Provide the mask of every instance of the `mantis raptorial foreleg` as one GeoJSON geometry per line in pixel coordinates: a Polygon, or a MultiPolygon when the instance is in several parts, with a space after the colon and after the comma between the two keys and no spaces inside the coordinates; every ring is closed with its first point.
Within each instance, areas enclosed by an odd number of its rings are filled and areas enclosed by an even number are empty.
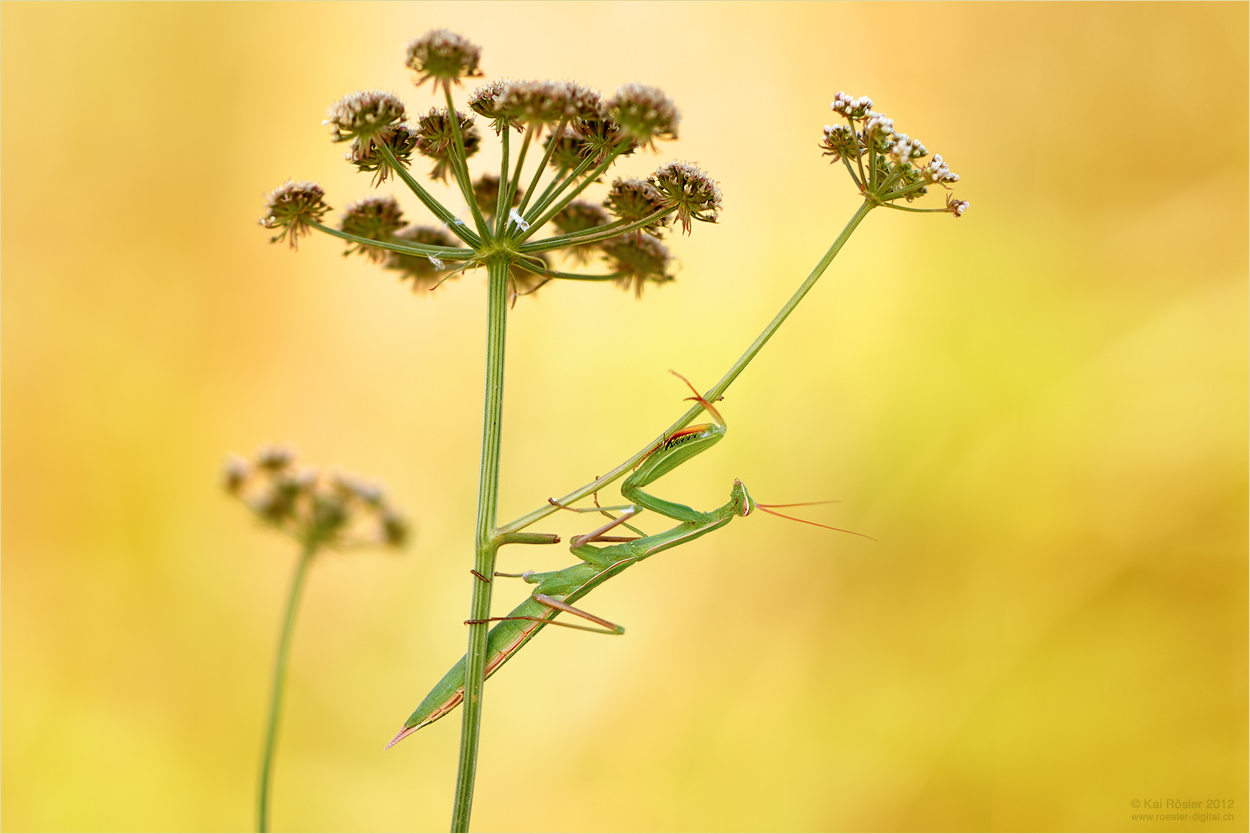
{"type": "MultiPolygon", "coordinates": [[[[718,422],[685,427],[663,438],[621,485],[621,494],[631,503],[617,508],[566,508],[594,512],[618,509],[623,513],[598,529],[572,539],[571,550],[580,562],[559,571],[520,574],[525,581],[537,585],[535,592],[507,615],[488,620],[499,623],[489,632],[486,671],[488,677],[521,649],[541,628],[551,624],[621,635],[625,629],[571,605],[610,578],[654,554],[688,542],[728,524],[736,516],[748,516],[756,507],[769,511],[768,505],[756,504],[741,481],[735,479],[727,503],[706,513],[651,495],[642,489],[721,440],[727,430],[715,408],[695,392],[695,397],[718,422]],[[628,538],[604,535],[636,516],[644,508],[679,523],[662,533],[628,538]],[[553,620],[559,613],[569,613],[600,625],[600,629],[553,620]]],[[[427,695],[388,747],[448,713],[463,700],[466,661],[463,657],[427,695]]]]}

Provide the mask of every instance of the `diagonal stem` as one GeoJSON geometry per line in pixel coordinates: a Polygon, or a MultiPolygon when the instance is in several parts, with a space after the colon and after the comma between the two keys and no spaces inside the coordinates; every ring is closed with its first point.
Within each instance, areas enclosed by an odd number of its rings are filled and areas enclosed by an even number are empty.
{"type": "MultiPolygon", "coordinates": [[[[719,382],[703,396],[707,402],[714,402],[725,392],[785,321],[823,274],[861,222],[876,204],[866,199],[804,282],[719,382]]],[[[656,448],[654,440],[626,461],[599,478],[552,503],[547,504],[499,528],[501,535],[523,529],[556,511],[560,505],[569,505],[597,491],[627,472],[656,448]]],[[[691,423],[704,408],[697,403],[660,436],[660,440],[691,423]]]]}

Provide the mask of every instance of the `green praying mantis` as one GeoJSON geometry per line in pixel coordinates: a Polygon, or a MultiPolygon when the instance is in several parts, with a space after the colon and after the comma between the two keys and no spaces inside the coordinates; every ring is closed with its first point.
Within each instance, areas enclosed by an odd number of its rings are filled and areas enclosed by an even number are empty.
{"type": "MultiPolygon", "coordinates": [[[[608,634],[624,634],[624,628],[573,606],[574,602],[633,565],[657,553],[691,541],[726,525],[735,517],[750,515],[756,508],[784,518],[855,535],[865,534],[799,519],[774,511],[778,507],[804,506],[816,503],[763,505],[753,500],[742,481],[735,479],[727,503],[706,513],[650,495],[642,488],[720,442],[728,429],[717,410],[685,378],[673,371],[694,393],[694,398],[717,422],[688,426],[663,437],[623,482],[619,492],[630,504],[612,507],[572,508],[547,499],[560,508],[580,512],[602,512],[613,519],[590,533],[571,539],[571,552],[582,561],[559,571],[520,574],[525,581],[538,587],[508,615],[487,620],[499,623],[489,631],[486,674],[488,678],[549,624],[608,634]],[[644,509],[677,521],[677,525],[656,535],[644,535],[627,523],[644,509]],[[591,626],[554,620],[561,612],[574,615],[595,624],[591,626]],[[609,532],[622,525],[640,534],[636,537],[608,536],[609,532]],[[622,513],[611,517],[609,510],[622,513]]],[[[462,657],[430,691],[386,749],[449,713],[463,701],[467,660],[462,657]]]]}

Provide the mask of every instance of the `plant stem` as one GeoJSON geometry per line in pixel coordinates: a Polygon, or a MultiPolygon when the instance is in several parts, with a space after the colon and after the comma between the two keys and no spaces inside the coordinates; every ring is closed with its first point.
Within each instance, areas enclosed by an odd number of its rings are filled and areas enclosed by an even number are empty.
{"type": "Polygon", "coordinates": [[[483,240],[489,240],[490,233],[476,201],[470,173],[467,166],[467,156],[464,143],[464,139],[459,122],[459,114],[455,107],[451,91],[451,83],[445,80],[441,85],[444,91],[447,105],[448,120],[453,137],[454,151],[451,155],[453,174],[468,205],[479,233],[483,240]]]}
{"type": "Polygon", "coordinates": [[[451,232],[471,247],[479,247],[482,242],[479,237],[465,226],[447,209],[432,196],[398,161],[389,146],[384,143],[379,143],[375,146],[396,173],[429,210],[445,224],[451,232]]]}
{"type": "MultiPolygon", "coordinates": [[[[704,395],[707,401],[714,402],[725,392],[789,316],[826,270],[858,226],[876,204],[866,199],[803,283],[756,339],[716,385],[704,395]]],[[[655,448],[654,440],[630,458],[604,475],[558,500],[558,505],[569,505],[597,491],[613,481],[634,466],[655,448]]],[[[549,503],[499,528],[500,535],[520,530],[557,511],[557,505],[549,503]]],[[[692,422],[704,408],[697,404],[659,436],[661,440],[692,422]]]]}
{"type": "Polygon", "coordinates": [[[488,622],[496,554],[499,544],[495,527],[497,503],[502,414],[509,260],[498,257],[488,260],[488,315],[482,451],[477,512],[475,570],[486,582],[474,576],[472,594],[466,667],[461,744],[452,825],[452,832],[467,832],[471,813],[480,728],[483,689],[487,651],[488,622]]]}
{"type": "Polygon", "coordinates": [[[272,688],[261,768],[258,801],[258,830],[263,833],[268,830],[269,798],[272,770],[288,653],[294,626],[298,605],[308,568],[317,549],[316,543],[310,542],[305,545],[292,579],[274,668],[272,688]]]}

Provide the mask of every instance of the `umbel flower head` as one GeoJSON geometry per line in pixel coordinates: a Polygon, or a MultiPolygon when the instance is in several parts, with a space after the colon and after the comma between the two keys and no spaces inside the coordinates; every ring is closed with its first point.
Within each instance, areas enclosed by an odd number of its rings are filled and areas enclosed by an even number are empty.
{"type": "MultiPolygon", "coordinates": [[[[372,196],[348,205],[343,215],[340,228],[343,232],[370,240],[385,241],[392,239],[405,224],[399,204],[392,195],[372,196]]],[[[361,243],[350,244],[344,254],[361,253],[375,263],[385,262],[390,254],[388,250],[361,243]]]]}
{"type": "Polygon", "coordinates": [[[406,124],[397,124],[388,135],[375,137],[372,141],[362,142],[359,138],[353,141],[349,150],[343,156],[363,173],[375,173],[373,184],[377,186],[385,182],[392,171],[390,166],[378,149],[378,144],[385,144],[403,167],[407,167],[410,163],[413,150],[417,147],[418,133],[406,124]]]}
{"type": "Polygon", "coordinates": [[[715,182],[695,165],[685,162],[671,162],[654,171],[648,181],[660,195],[662,205],[676,209],[676,215],[687,235],[691,230],[691,219],[712,223],[718,219],[722,198],[721,191],[715,182]]]}
{"type": "MultiPolygon", "coordinates": [[[[479,177],[473,184],[473,190],[475,201],[480,211],[487,217],[493,217],[497,210],[501,182],[497,175],[487,173],[479,177]]],[[[524,188],[519,188],[513,193],[509,208],[515,207],[520,201],[524,194],[524,188]]]]}
{"type": "MultiPolygon", "coordinates": [[[[635,178],[616,178],[612,184],[603,205],[609,212],[619,220],[630,222],[638,221],[657,212],[662,211],[670,205],[656,187],[649,181],[635,178]]],[[[665,222],[665,218],[660,218],[642,229],[654,236],[662,239],[665,222]]]]}
{"type": "Polygon", "coordinates": [[[821,148],[833,163],[843,162],[852,179],[866,197],[877,204],[901,210],[947,212],[958,218],[968,208],[969,202],[948,197],[944,209],[921,209],[896,205],[894,201],[903,200],[909,203],[926,194],[929,186],[938,185],[947,188],[959,181],[959,175],[952,173],[940,154],[934,154],[927,163],[920,162],[930,152],[920,141],[896,130],[892,119],[874,110],[872,99],[866,96],[855,97],[840,91],[831,104],[831,109],[846,119],[847,123],[824,127],[821,148]]]}
{"type": "Polygon", "coordinates": [[[439,83],[460,85],[462,78],[480,76],[479,64],[481,49],[462,36],[445,29],[435,29],[412,41],[407,48],[407,66],[418,74],[416,84],[419,88],[426,80],[434,79],[436,87],[439,83]]]}
{"type": "Polygon", "coordinates": [[[494,111],[516,123],[540,128],[575,119],[594,119],[604,116],[604,106],[599,93],[591,88],[569,81],[508,81],[503,83],[493,102],[494,111]]]}
{"type": "Polygon", "coordinates": [[[235,457],[228,458],[223,470],[223,486],[229,494],[239,499],[262,521],[290,535],[308,547],[342,547],[371,544],[401,547],[409,537],[409,524],[388,503],[381,488],[350,476],[339,474],[324,475],[315,470],[296,468],[296,454],[288,447],[272,445],[261,448],[251,462],[235,457]]]}
{"type": "Polygon", "coordinates": [[[435,162],[430,176],[445,182],[453,164],[456,130],[461,134],[466,159],[475,155],[480,147],[481,135],[473,123],[473,117],[459,112],[455,113],[458,124],[453,125],[447,108],[432,108],[418,119],[416,147],[420,153],[435,162]]]}
{"type": "MultiPolygon", "coordinates": [[[[600,205],[586,201],[577,200],[572,202],[554,216],[552,222],[560,233],[565,234],[582,233],[607,224],[612,220],[607,210],[600,205]]],[[[593,251],[599,249],[599,244],[593,242],[578,246],[568,247],[563,252],[575,262],[582,263],[587,261],[593,251]]]]}
{"type": "MultiPolygon", "coordinates": [[[[412,254],[391,251],[385,268],[401,272],[401,281],[411,280],[414,292],[421,290],[433,290],[454,274],[448,272],[455,267],[446,264],[436,256],[412,254]]],[[[451,235],[443,229],[435,226],[406,226],[394,234],[395,242],[405,242],[430,246],[452,247],[456,243],[451,235]]]]}
{"type": "Polygon", "coordinates": [[[674,280],[668,271],[671,260],[669,251],[660,240],[653,236],[644,233],[637,235],[623,235],[604,242],[601,248],[611,268],[618,274],[617,284],[625,289],[634,288],[635,297],[640,298],[645,283],[661,284],[674,280]]]}
{"type": "Polygon", "coordinates": [[[324,200],[324,192],[317,183],[288,180],[283,186],[271,192],[268,196],[265,215],[258,222],[267,229],[281,229],[280,233],[272,238],[271,242],[287,239],[292,249],[297,249],[298,238],[309,233],[309,222],[319,222],[330,209],[324,200]]]}
{"type": "Polygon", "coordinates": [[[444,101],[409,120],[406,106],[395,94],[377,89],[353,93],[332,105],[325,120],[334,142],[351,143],[345,158],[380,186],[393,173],[434,216],[439,225],[408,225],[394,197],[375,195],[348,204],[337,231],[319,225],[328,208],[319,186],[293,182],[274,192],[262,223],[292,243],[315,226],[348,242],[346,254],[358,253],[399,273],[417,288],[432,289],[468,268],[505,266],[514,298],[555,280],[615,281],[640,292],[644,284],[670,282],[672,258],[660,239],[675,222],[688,234],[694,221],[716,222],[722,197],[716,182],[690,162],[664,164],[645,180],[607,176],[611,166],[640,148],[656,149],[657,142],[677,139],[680,114],[674,102],[658,88],[635,83],[621,85],[610,99],[576,81],[498,79],[485,84],[469,95],[465,112],[457,111],[452,91],[464,78],[480,75],[480,49],[459,35],[438,28],[409,43],[405,62],[417,75],[417,86],[429,80],[444,101]],[[499,174],[476,174],[469,168],[484,141],[474,117],[488,119],[501,146],[499,174]],[[455,202],[447,206],[409,171],[417,153],[434,161],[430,177],[451,185],[455,202]],[[566,263],[585,265],[595,253],[607,261],[582,273],[552,266],[562,257],[566,263]],[[587,198],[610,181],[606,197],[598,207],[587,198]]]}
{"type": "Polygon", "coordinates": [[[367,149],[372,140],[386,137],[406,119],[405,105],[398,97],[388,92],[374,90],[353,93],[333,104],[329,109],[325,123],[331,126],[331,136],[333,142],[358,141],[367,149]]]}
{"type": "Polygon", "coordinates": [[[674,103],[660,89],[637,83],[631,83],[621,86],[607,105],[608,113],[625,134],[640,144],[654,150],[656,139],[673,140],[677,139],[677,127],[680,121],[680,114],[674,103]]]}

